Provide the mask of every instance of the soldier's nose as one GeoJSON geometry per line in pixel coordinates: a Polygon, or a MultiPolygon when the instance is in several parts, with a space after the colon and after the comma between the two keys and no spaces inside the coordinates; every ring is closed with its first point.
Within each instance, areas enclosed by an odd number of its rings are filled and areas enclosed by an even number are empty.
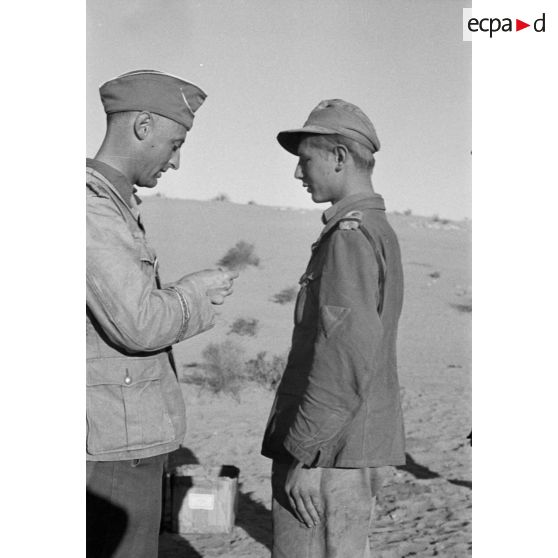
{"type": "Polygon", "coordinates": [[[175,170],[179,170],[178,169],[180,165],[180,151],[175,151],[169,162],[169,166],[175,170]]]}
{"type": "Polygon", "coordinates": [[[302,181],[303,176],[302,171],[300,165],[297,165],[296,170],[295,168],[295,173],[294,175],[296,179],[301,179],[302,181]]]}

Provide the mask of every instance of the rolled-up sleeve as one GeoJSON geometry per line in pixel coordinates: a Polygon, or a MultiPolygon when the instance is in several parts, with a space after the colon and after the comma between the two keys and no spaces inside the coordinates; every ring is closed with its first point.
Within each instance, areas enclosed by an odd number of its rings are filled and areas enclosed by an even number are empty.
{"type": "Polygon", "coordinates": [[[378,277],[378,266],[372,247],[361,231],[357,230],[336,230],[329,241],[320,283],[317,331],[313,361],[306,389],[294,421],[283,444],[289,453],[308,466],[319,466],[330,461],[344,433],[362,404],[367,398],[374,366],[374,358],[382,336],[382,325],[377,311],[379,298],[378,277]]]}
{"type": "Polygon", "coordinates": [[[156,351],[211,328],[214,322],[214,312],[203,288],[194,280],[182,280],[158,289],[155,280],[154,258],[150,255],[141,237],[134,237],[116,206],[109,198],[98,196],[87,196],[87,255],[86,288],[87,306],[109,340],[120,348],[130,352],[156,351]]]}

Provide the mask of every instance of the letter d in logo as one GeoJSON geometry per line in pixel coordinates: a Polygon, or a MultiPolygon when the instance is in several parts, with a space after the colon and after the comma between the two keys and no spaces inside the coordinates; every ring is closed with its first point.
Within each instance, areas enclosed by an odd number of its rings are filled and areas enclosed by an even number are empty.
{"type": "Polygon", "coordinates": [[[536,32],[545,32],[545,13],[543,13],[541,18],[535,20],[533,27],[536,32]]]}

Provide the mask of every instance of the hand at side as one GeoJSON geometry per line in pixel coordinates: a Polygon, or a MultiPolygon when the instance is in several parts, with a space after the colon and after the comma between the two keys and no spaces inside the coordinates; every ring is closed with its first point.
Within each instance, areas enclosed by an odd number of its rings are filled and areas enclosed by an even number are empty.
{"type": "Polygon", "coordinates": [[[298,519],[308,527],[314,527],[319,524],[323,515],[323,505],[321,493],[321,486],[322,468],[308,468],[295,459],[287,474],[285,485],[285,491],[289,499],[292,508],[298,519]]]}

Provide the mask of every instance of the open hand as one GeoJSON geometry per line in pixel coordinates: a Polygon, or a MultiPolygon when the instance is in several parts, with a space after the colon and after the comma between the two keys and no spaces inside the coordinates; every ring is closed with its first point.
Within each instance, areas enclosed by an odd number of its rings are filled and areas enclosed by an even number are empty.
{"type": "Polygon", "coordinates": [[[309,528],[317,526],[323,516],[323,504],[321,494],[321,487],[322,468],[307,468],[300,462],[295,460],[288,471],[285,483],[285,491],[289,499],[292,509],[299,520],[309,528]]]}

